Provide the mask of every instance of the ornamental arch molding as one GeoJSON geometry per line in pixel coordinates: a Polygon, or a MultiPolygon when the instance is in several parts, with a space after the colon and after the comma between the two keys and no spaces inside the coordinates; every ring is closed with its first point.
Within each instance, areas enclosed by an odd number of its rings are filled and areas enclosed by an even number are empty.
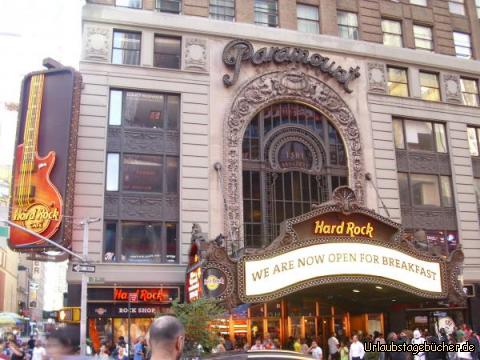
{"type": "Polygon", "coordinates": [[[341,97],[329,86],[319,79],[297,70],[287,70],[266,73],[246,82],[239,90],[232,103],[224,124],[224,151],[223,184],[226,203],[226,213],[224,219],[225,233],[229,234],[235,244],[242,236],[243,211],[242,204],[242,142],[246,128],[253,117],[264,108],[277,102],[299,102],[310,106],[326,116],[339,133],[344,143],[348,161],[349,182],[350,186],[355,192],[358,201],[362,205],[364,198],[364,167],[359,129],[353,113],[341,97]]]}

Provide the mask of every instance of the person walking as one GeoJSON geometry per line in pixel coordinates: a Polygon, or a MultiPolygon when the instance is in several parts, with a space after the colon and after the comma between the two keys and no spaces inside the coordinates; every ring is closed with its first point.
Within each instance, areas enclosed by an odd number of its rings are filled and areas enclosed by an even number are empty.
{"type": "Polygon", "coordinates": [[[352,344],[350,345],[349,354],[349,360],[361,360],[364,358],[365,354],[363,343],[360,342],[357,335],[354,335],[352,339],[352,344]]]}
{"type": "Polygon", "coordinates": [[[108,349],[106,345],[104,344],[102,344],[100,348],[100,350],[98,354],[96,355],[96,359],[99,360],[109,360],[110,358],[108,351],[108,349]]]}
{"type": "Polygon", "coordinates": [[[41,341],[39,340],[38,339],[35,343],[35,345],[32,351],[32,355],[31,360],[45,360],[47,357],[46,350],[42,345],[41,341]]]}
{"type": "Polygon", "coordinates": [[[339,353],[340,351],[340,360],[349,360],[349,350],[347,345],[345,341],[341,341],[340,346],[339,353]]]}
{"type": "Polygon", "coordinates": [[[144,360],[145,355],[144,352],[143,337],[139,337],[134,345],[133,349],[134,351],[134,360],[144,360]]]}
{"type": "MultiPolygon", "coordinates": [[[[472,353],[468,351],[464,351],[463,347],[467,345],[466,335],[464,331],[462,330],[457,331],[458,345],[460,345],[460,347],[457,352],[457,356],[458,360],[473,360],[472,353]]],[[[464,328],[466,328],[466,325],[464,325],[464,328]]]]}
{"type": "Polygon", "coordinates": [[[312,358],[315,359],[319,359],[321,360],[323,356],[323,352],[321,348],[321,346],[320,348],[315,340],[314,341],[313,339],[312,344],[308,352],[312,354],[312,358]]]}
{"type": "Polygon", "coordinates": [[[185,330],[183,324],[175,317],[170,315],[166,315],[158,318],[152,323],[149,330],[148,345],[151,351],[151,360],[179,360],[183,354],[185,335],[185,330]]]}
{"type": "Polygon", "coordinates": [[[337,338],[335,333],[332,333],[330,338],[329,338],[327,342],[329,351],[329,360],[339,360],[340,355],[339,352],[339,342],[337,338]]]}
{"type": "Polygon", "coordinates": [[[118,348],[117,355],[113,358],[116,360],[129,360],[128,356],[126,352],[126,348],[122,346],[119,346],[118,348]]]}
{"type": "MultiPolygon", "coordinates": [[[[415,331],[414,329],[413,335],[412,344],[417,345],[421,345],[425,343],[426,342],[425,338],[423,338],[419,330],[417,328],[415,331]]],[[[414,360],[426,360],[425,353],[426,352],[418,352],[418,353],[414,355],[414,360]]]]}

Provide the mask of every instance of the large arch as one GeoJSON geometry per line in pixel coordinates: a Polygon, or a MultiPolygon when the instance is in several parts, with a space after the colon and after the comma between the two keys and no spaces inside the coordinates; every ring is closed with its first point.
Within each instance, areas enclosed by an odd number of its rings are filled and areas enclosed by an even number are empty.
{"type": "Polygon", "coordinates": [[[246,82],[239,90],[233,101],[224,124],[224,152],[223,183],[226,206],[224,218],[225,233],[230,235],[232,242],[238,241],[241,237],[243,220],[242,197],[242,141],[246,128],[251,120],[260,110],[276,102],[291,101],[304,103],[311,106],[326,116],[337,129],[345,145],[348,160],[349,180],[350,187],[354,189],[358,202],[363,203],[364,197],[364,169],[359,128],[352,112],[340,96],[329,86],[319,79],[298,70],[271,71],[246,82]]]}

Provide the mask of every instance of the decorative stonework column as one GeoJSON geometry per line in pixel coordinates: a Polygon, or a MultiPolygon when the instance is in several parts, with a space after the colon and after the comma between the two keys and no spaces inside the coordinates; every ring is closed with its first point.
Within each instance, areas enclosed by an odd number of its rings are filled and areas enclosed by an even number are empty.
{"type": "Polygon", "coordinates": [[[183,50],[183,60],[184,64],[183,68],[186,70],[192,70],[206,72],[208,71],[208,48],[206,39],[185,37],[184,39],[183,50]]]}
{"type": "Polygon", "coordinates": [[[442,74],[442,88],[444,95],[444,99],[446,102],[459,104],[462,103],[460,83],[460,76],[456,74],[442,74]]]}
{"type": "Polygon", "coordinates": [[[387,92],[387,75],[386,68],[385,64],[379,63],[368,63],[368,90],[371,92],[386,94],[387,92]]]}
{"type": "Polygon", "coordinates": [[[112,29],[108,27],[105,27],[97,25],[88,25],[86,24],[84,28],[83,39],[83,54],[82,58],[85,60],[89,60],[105,62],[110,62],[110,55],[112,47],[112,29]]]}

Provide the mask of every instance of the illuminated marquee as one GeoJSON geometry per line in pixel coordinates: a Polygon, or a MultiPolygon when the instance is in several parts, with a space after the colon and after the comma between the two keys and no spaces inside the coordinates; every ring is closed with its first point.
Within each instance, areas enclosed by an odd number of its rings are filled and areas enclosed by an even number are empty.
{"type": "Polygon", "coordinates": [[[439,262],[421,260],[394,249],[372,244],[360,243],[321,243],[301,248],[265,259],[259,260],[252,260],[247,257],[244,261],[245,287],[245,293],[246,297],[265,295],[291,286],[304,281],[335,276],[370,276],[392,280],[410,287],[435,294],[443,294],[441,266],[439,262]]]}

